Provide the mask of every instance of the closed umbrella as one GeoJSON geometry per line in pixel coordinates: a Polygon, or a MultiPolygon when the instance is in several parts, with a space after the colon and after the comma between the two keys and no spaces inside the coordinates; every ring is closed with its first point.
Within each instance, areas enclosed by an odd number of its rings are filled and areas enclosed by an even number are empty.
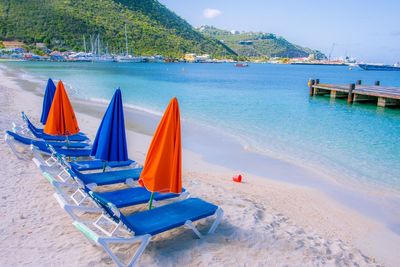
{"type": "Polygon", "coordinates": [[[79,128],[75,114],[66,92],[63,84],[61,80],[57,84],[56,90],[52,104],[49,112],[44,130],[46,134],[58,136],[66,136],[66,140],[68,144],[68,136],[73,135],[79,133],[79,128]]]}
{"type": "Polygon", "coordinates": [[[143,169],[139,181],[139,183],[152,193],[149,205],[149,209],[151,209],[154,192],[167,193],[181,193],[182,191],[181,140],[181,136],[180,115],[178,102],[176,98],[173,98],[170,102],[157,128],[149,148],[143,169]]]}
{"type": "MultiPolygon", "coordinates": [[[[117,89],[104,115],[96,135],[92,148],[91,155],[98,159],[103,160],[105,163],[110,161],[124,161],[128,160],[128,155],[124,119],[121,89],[117,89]]],[[[103,170],[104,172],[106,164],[105,164],[103,170]]]]}
{"type": "Polygon", "coordinates": [[[43,99],[42,112],[40,121],[44,126],[46,123],[49,111],[51,107],[54,96],[56,89],[56,87],[54,83],[51,78],[49,78],[47,84],[45,91],[45,93],[43,99]]]}

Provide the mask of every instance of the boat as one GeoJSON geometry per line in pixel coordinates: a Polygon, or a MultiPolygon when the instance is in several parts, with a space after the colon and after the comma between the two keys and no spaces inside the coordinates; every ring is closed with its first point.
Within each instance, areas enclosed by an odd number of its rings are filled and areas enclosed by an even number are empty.
{"type": "Polygon", "coordinates": [[[122,63],[137,63],[144,62],[144,59],[141,57],[135,57],[131,55],[127,55],[125,56],[118,56],[116,57],[116,61],[122,63]]]}
{"type": "Polygon", "coordinates": [[[122,63],[137,63],[144,62],[144,58],[135,56],[129,54],[128,41],[126,23],[125,26],[125,45],[126,51],[125,55],[118,56],[116,57],[116,61],[122,63]]]}
{"type": "Polygon", "coordinates": [[[375,64],[358,64],[359,67],[365,70],[383,71],[400,71],[400,64],[398,63],[393,65],[375,64]]]}
{"type": "Polygon", "coordinates": [[[93,61],[98,62],[115,62],[116,60],[113,56],[106,54],[107,55],[102,55],[94,58],[93,61]]]}
{"type": "Polygon", "coordinates": [[[250,66],[246,63],[237,63],[236,62],[235,67],[247,67],[250,66]]]}
{"type": "Polygon", "coordinates": [[[340,62],[336,63],[330,62],[292,62],[291,65],[308,65],[325,66],[347,66],[347,64],[340,62]]]}

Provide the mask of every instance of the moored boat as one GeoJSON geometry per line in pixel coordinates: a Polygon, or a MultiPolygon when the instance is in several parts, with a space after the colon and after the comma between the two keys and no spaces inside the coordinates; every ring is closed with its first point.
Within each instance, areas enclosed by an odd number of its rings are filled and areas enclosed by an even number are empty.
{"type": "Polygon", "coordinates": [[[235,67],[247,67],[250,66],[246,63],[237,63],[236,62],[235,67]]]}
{"type": "Polygon", "coordinates": [[[118,62],[125,63],[137,63],[144,62],[144,59],[141,57],[136,57],[129,55],[127,56],[122,56],[116,57],[116,61],[118,62]]]}
{"type": "Polygon", "coordinates": [[[393,65],[375,64],[358,64],[359,67],[365,70],[385,71],[400,71],[400,65],[398,64],[393,65]]]}

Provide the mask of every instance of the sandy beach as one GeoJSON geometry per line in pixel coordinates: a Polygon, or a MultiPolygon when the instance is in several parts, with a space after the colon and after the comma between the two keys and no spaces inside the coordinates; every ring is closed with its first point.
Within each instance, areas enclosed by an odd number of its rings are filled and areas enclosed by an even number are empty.
{"type": "MultiPolygon", "coordinates": [[[[202,156],[183,147],[184,187],[194,196],[202,198],[222,207],[225,213],[223,221],[214,234],[200,240],[195,238],[190,230],[182,228],[159,235],[148,246],[139,262],[140,266],[379,266],[400,266],[400,236],[390,230],[383,224],[355,211],[313,188],[269,179],[268,172],[259,177],[243,172],[244,183],[233,183],[231,179],[238,171],[204,161],[202,156]]],[[[0,266],[114,266],[113,262],[103,250],[90,244],[83,235],[74,228],[72,221],[53,198],[54,189],[43,177],[32,161],[21,161],[15,157],[5,143],[0,141],[0,175],[2,179],[0,186],[0,266]]],[[[12,77],[7,69],[0,67],[0,127],[2,141],[5,130],[10,129],[13,121],[20,120],[20,112],[24,111],[38,124],[42,104],[41,93],[45,85],[20,80],[20,77],[12,77]]],[[[129,156],[142,164],[152,137],[147,134],[153,127],[144,125],[143,118],[127,115],[126,120],[129,156]]],[[[106,105],[72,100],[80,128],[93,139],[106,105]]]]}

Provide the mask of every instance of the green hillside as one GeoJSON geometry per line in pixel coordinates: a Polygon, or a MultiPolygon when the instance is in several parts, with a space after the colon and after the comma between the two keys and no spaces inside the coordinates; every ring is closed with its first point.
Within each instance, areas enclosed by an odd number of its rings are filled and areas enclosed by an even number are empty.
{"type": "Polygon", "coordinates": [[[270,33],[254,32],[238,32],[232,33],[226,30],[222,30],[211,26],[202,26],[197,30],[206,36],[214,38],[223,42],[238,54],[241,56],[252,57],[258,57],[262,56],[273,57],[285,57],[289,58],[300,57],[306,57],[310,54],[314,54],[319,59],[325,58],[324,54],[318,51],[296,45],[291,43],[282,37],[278,37],[274,34],[270,33]]]}
{"type": "Polygon", "coordinates": [[[216,56],[230,56],[235,54],[226,45],[212,38],[205,36],[197,31],[184,20],[155,0],[22,0],[0,0],[0,40],[17,40],[29,43],[44,42],[50,49],[66,49],[83,50],[83,41],[84,35],[88,48],[94,41],[95,37],[100,36],[101,46],[105,50],[108,46],[108,51],[116,53],[125,51],[125,24],[127,29],[129,47],[134,50],[135,54],[146,55],[160,54],[165,56],[178,57],[185,53],[206,53],[216,56]]]}

